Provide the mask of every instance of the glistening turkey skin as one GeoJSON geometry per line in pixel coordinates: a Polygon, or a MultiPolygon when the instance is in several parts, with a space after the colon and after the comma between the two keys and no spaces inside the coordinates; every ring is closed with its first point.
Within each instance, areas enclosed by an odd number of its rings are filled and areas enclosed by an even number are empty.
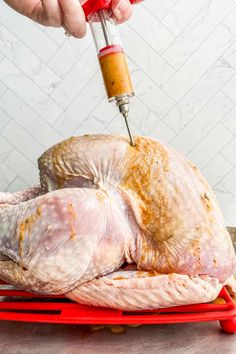
{"type": "Polygon", "coordinates": [[[28,290],[46,293],[64,293],[79,302],[126,309],[136,309],[169,306],[188,303],[209,301],[216,297],[222,285],[233,273],[235,266],[235,258],[233,246],[225,226],[218,202],[208,184],[194,165],[184,157],[155,139],[139,137],[135,138],[135,147],[130,147],[128,140],[123,137],[102,135],[71,138],[52,147],[39,158],[41,189],[35,198],[25,201],[18,196],[19,204],[7,207],[8,200],[15,198],[1,194],[5,204],[0,212],[0,252],[10,258],[0,261],[0,277],[28,290]],[[137,269],[119,279],[117,272],[124,262],[136,263],[137,269]],[[144,272],[140,278],[138,271],[144,272]]]}

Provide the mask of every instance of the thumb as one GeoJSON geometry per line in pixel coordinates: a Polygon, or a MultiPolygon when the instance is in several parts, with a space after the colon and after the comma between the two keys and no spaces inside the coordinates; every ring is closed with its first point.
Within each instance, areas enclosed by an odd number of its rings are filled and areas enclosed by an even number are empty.
{"type": "Polygon", "coordinates": [[[112,3],[112,9],[115,17],[118,23],[121,23],[126,21],[131,17],[132,13],[132,6],[129,0],[113,0],[112,3]]]}

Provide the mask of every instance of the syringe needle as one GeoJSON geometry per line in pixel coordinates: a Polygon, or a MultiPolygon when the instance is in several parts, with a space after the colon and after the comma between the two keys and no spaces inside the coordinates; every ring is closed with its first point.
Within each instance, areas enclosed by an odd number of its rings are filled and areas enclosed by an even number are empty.
{"type": "Polygon", "coordinates": [[[122,113],[125,120],[125,122],[127,129],[130,141],[131,146],[134,146],[134,142],[133,139],[129,126],[127,116],[128,118],[128,114],[125,112],[122,113]]]}

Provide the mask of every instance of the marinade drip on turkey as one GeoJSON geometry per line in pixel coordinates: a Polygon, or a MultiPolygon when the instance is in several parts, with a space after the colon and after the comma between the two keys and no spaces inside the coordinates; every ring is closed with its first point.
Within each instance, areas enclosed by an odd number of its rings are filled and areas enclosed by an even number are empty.
{"type": "Polygon", "coordinates": [[[41,185],[22,192],[12,193],[0,193],[0,278],[29,291],[47,294],[63,294],[80,303],[131,310],[146,309],[210,301],[216,298],[224,283],[228,281],[234,289],[233,274],[236,262],[233,246],[226,228],[219,205],[212,190],[196,167],[191,162],[171,148],[152,138],[136,137],[135,147],[131,147],[124,136],[95,135],[70,138],[50,148],[38,160],[41,185]]]}

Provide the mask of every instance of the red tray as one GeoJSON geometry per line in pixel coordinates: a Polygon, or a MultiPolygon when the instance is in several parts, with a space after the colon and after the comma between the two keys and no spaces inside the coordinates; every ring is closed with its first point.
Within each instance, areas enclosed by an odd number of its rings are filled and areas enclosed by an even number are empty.
{"type": "Polygon", "coordinates": [[[0,297],[2,297],[2,301],[0,301],[0,320],[29,322],[67,324],[110,324],[108,325],[120,324],[124,325],[131,324],[164,324],[194,322],[219,321],[221,327],[225,332],[230,333],[236,332],[236,305],[224,287],[219,295],[226,302],[222,304],[212,304],[214,303],[179,306],[151,311],[140,311],[132,312],[87,306],[78,304],[71,301],[62,296],[45,296],[33,294],[17,289],[9,289],[6,283],[0,281],[0,297]]]}

